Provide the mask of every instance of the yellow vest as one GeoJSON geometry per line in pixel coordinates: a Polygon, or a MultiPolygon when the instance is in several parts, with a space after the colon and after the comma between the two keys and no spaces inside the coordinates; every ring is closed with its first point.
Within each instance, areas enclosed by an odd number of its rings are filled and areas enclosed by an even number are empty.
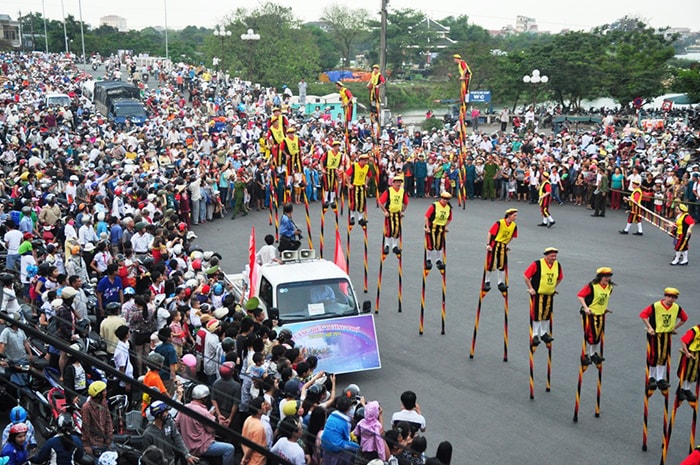
{"type": "Polygon", "coordinates": [[[540,258],[540,278],[537,293],[543,295],[552,295],[556,292],[556,287],[559,275],[559,266],[558,261],[554,262],[551,269],[547,264],[544,258],[540,258]]]}
{"type": "Polygon", "coordinates": [[[676,227],[677,225],[676,233],[676,237],[680,239],[683,234],[683,226],[685,219],[688,214],[689,213],[682,213],[677,217],[676,222],[676,227]]]}
{"type": "Polygon", "coordinates": [[[397,192],[392,186],[388,191],[389,202],[388,211],[391,213],[397,213],[401,211],[403,207],[404,193],[404,189],[402,186],[397,192]]]}
{"type": "Polygon", "coordinates": [[[544,189],[545,189],[546,185],[550,183],[549,182],[548,180],[543,182],[542,183],[539,188],[539,197],[542,198],[545,193],[546,193],[544,189]]]}
{"type": "Polygon", "coordinates": [[[694,331],[694,337],[692,341],[688,345],[688,350],[691,352],[696,352],[700,351],[700,327],[699,329],[697,325],[691,329],[694,331]]]}
{"type": "Polygon", "coordinates": [[[444,206],[441,205],[439,201],[434,203],[434,214],[433,225],[441,226],[445,226],[447,224],[449,217],[451,208],[449,203],[444,206]]]}
{"type": "Polygon", "coordinates": [[[516,223],[512,222],[508,226],[505,219],[500,219],[498,232],[495,238],[495,242],[507,244],[511,241],[516,227],[516,223]]]}
{"type": "Polygon", "coordinates": [[[597,283],[592,285],[593,292],[592,295],[592,301],[588,306],[593,314],[598,315],[604,314],[607,308],[608,303],[610,295],[612,292],[612,287],[609,283],[604,289],[600,284],[601,283],[597,283]]]}
{"type": "Polygon", "coordinates": [[[292,139],[288,138],[285,138],[285,145],[287,149],[287,150],[290,154],[295,155],[300,152],[299,151],[299,138],[296,137],[292,139]]]}
{"type": "Polygon", "coordinates": [[[350,99],[348,95],[347,94],[347,89],[343,87],[339,92],[341,99],[343,105],[347,105],[350,101],[350,99]]]}
{"type": "Polygon", "coordinates": [[[340,165],[342,156],[341,152],[336,153],[331,150],[326,153],[326,168],[336,170],[340,165]]]}
{"type": "Polygon", "coordinates": [[[359,162],[355,162],[353,169],[353,186],[365,186],[366,184],[367,175],[369,171],[369,164],[366,164],[363,169],[359,162]]]}
{"type": "Polygon", "coordinates": [[[381,74],[380,72],[374,72],[371,74],[370,81],[372,87],[376,87],[379,83],[381,74]]]}
{"type": "Polygon", "coordinates": [[[656,333],[668,333],[672,332],[675,326],[680,307],[674,302],[669,309],[665,309],[661,302],[657,302],[653,304],[653,308],[655,319],[655,327],[654,329],[656,333]]]}
{"type": "Polygon", "coordinates": [[[278,144],[283,140],[285,139],[285,134],[284,130],[281,125],[278,125],[277,129],[274,125],[271,125],[270,128],[274,141],[278,144]]]}

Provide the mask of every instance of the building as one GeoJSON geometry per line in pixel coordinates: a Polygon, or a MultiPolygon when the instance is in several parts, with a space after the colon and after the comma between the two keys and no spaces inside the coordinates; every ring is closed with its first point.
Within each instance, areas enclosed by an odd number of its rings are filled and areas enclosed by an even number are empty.
{"type": "Polygon", "coordinates": [[[515,33],[538,33],[538,27],[534,18],[527,17],[520,15],[516,17],[515,33]]]}
{"type": "Polygon", "coordinates": [[[104,25],[112,27],[116,29],[120,32],[128,32],[127,24],[127,20],[125,18],[115,15],[109,15],[100,18],[100,26],[104,25]]]}
{"type": "Polygon", "coordinates": [[[21,47],[20,30],[20,25],[19,21],[12,20],[10,16],[5,14],[0,14],[0,41],[8,45],[12,48],[16,48],[17,49],[21,47]]]}

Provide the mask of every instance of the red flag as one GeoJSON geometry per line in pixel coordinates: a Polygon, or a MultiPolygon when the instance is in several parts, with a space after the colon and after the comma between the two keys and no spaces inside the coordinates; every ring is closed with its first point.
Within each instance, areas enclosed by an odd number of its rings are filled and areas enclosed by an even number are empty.
{"type": "MultiPolygon", "coordinates": [[[[340,238],[340,234],[339,230],[336,230],[336,241],[335,248],[334,263],[342,270],[347,274],[347,265],[345,256],[343,252],[342,243],[340,238]]],[[[349,293],[347,283],[341,283],[339,286],[341,291],[345,294],[349,293]]]]}
{"type": "Polygon", "coordinates": [[[249,292],[248,299],[254,296],[255,291],[254,291],[256,283],[259,270],[259,266],[256,259],[256,252],[255,229],[254,225],[251,230],[249,241],[249,292]]]}
{"type": "Polygon", "coordinates": [[[335,248],[334,263],[346,273],[347,273],[346,259],[344,254],[341,240],[339,230],[336,230],[336,241],[335,248]]]}

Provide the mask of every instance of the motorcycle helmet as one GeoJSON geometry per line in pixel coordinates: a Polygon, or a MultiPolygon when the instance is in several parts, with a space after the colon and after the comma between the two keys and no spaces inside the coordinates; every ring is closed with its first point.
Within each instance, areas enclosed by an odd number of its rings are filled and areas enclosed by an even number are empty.
{"type": "Polygon", "coordinates": [[[88,388],[88,395],[91,397],[95,397],[101,393],[106,390],[107,386],[105,382],[101,381],[93,381],[88,388]]]}
{"type": "Polygon", "coordinates": [[[155,369],[159,369],[163,364],[165,359],[162,355],[155,352],[150,352],[146,358],[146,361],[149,366],[155,369]]]}
{"type": "Polygon", "coordinates": [[[222,377],[232,376],[234,374],[235,370],[235,365],[233,362],[229,361],[224,363],[219,367],[219,371],[222,377]]]}
{"type": "Polygon", "coordinates": [[[121,307],[121,304],[117,302],[111,302],[105,307],[106,313],[110,315],[112,314],[116,314],[120,311],[121,307]]]}
{"type": "Polygon", "coordinates": [[[156,418],[161,414],[167,411],[168,407],[164,402],[156,400],[156,401],[152,402],[149,408],[150,410],[150,414],[155,418],[156,418]]]}
{"type": "Polygon", "coordinates": [[[26,421],[27,417],[27,412],[25,408],[21,406],[16,406],[11,409],[10,414],[10,421],[14,424],[22,423],[26,421]]]}
{"type": "Polygon", "coordinates": [[[18,423],[12,425],[9,430],[9,435],[27,433],[28,429],[28,426],[24,423],[18,423]]]}
{"type": "Polygon", "coordinates": [[[132,287],[127,287],[123,292],[124,295],[135,295],[136,293],[134,288],[132,287]]]}
{"type": "Polygon", "coordinates": [[[343,392],[344,392],[345,396],[353,400],[360,395],[360,391],[359,387],[355,384],[350,384],[345,388],[343,392]]]}
{"type": "Polygon", "coordinates": [[[224,288],[222,284],[220,283],[216,283],[213,287],[213,291],[215,295],[219,296],[223,294],[224,288]]]}
{"type": "Polygon", "coordinates": [[[58,431],[63,434],[69,434],[73,432],[75,427],[74,421],[71,414],[67,413],[62,413],[58,418],[57,423],[58,431]]]}
{"type": "Polygon", "coordinates": [[[221,343],[223,352],[227,353],[235,349],[235,341],[233,338],[229,337],[225,337],[221,343]]]}
{"type": "Polygon", "coordinates": [[[182,358],[182,360],[183,364],[190,368],[192,368],[196,367],[197,363],[196,357],[192,354],[185,354],[182,358]]]}
{"type": "Polygon", "coordinates": [[[205,399],[210,395],[210,391],[209,387],[203,384],[198,384],[200,385],[195,386],[192,391],[192,399],[197,400],[201,400],[205,399]]]}

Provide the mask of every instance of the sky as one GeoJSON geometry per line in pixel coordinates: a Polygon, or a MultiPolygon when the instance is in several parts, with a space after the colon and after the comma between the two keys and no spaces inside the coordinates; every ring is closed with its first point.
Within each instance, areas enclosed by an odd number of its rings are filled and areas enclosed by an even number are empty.
{"type": "MultiPolygon", "coordinates": [[[[588,30],[595,26],[610,23],[626,15],[642,18],[648,24],[654,27],[686,27],[694,31],[700,31],[700,3],[696,0],[671,0],[661,4],[656,0],[591,0],[576,2],[550,2],[530,0],[508,0],[472,2],[445,1],[436,9],[427,0],[389,0],[389,9],[411,8],[422,11],[435,20],[450,16],[467,15],[471,22],[487,29],[500,29],[507,25],[514,25],[516,16],[521,15],[536,19],[540,31],[558,32],[563,29],[588,30]]],[[[223,21],[227,14],[241,7],[252,9],[263,2],[259,0],[116,0],[1,0],[0,13],[9,14],[13,19],[17,19],[18,13],[41,12],[43,2],[47,18],[58,20],[62,18],[62,3],[66,15],[70,14],[79,19],[81,6],[83,20],[89,25],[97,27],[101,16],[116,15],[127,18],[127,27],[131,29],[165,25],[165,6],[167,3],[167,24],[170,29],[180,29],[188,25],[202,26],[212,28],[223,21]]],[[[292,8],[294,15],[305,21],[319,20],[325,6],[340,2],[336,0],[278,0],[274,3],[292,8]]],[[[354,0],[342,3],[352,8],[363,8],[378,16],[382,0],[354,0]]]]}

